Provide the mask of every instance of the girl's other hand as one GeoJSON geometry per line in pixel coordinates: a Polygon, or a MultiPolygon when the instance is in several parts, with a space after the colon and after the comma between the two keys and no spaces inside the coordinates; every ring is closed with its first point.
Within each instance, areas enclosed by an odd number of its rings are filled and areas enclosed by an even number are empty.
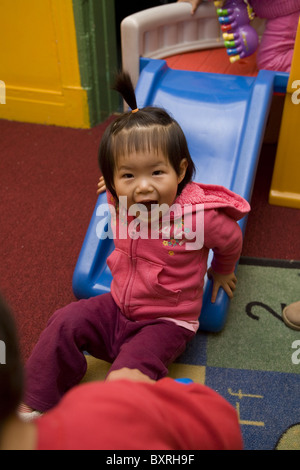
{"type": "Polygon", "coordinates": [[[102,193],[106,190],[106,187],[105,182],[103,177],[102,175],[99,179],[98,185],[97,194],[98,195],[102,193]]]}
{"type": "Polygon", "coordinates": [[[208,277],[208,278],[213,280],[213,285],[211,301],[213,304],[216,300],[218,291],[220,287],[222,287],[229,297],[231,300],[233,297],[233,291],[234,291],[236,287],[237,279],[234,273],[228,274],[226,275],[217,273],[211,268],[210,267],[207,273],[208,277]]]}

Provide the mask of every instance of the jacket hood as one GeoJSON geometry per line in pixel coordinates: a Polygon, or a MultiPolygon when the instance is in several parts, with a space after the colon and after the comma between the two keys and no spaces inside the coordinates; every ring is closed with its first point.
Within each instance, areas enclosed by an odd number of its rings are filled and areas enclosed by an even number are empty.
{"type": "Polygon", "coordinates": [[[205,210],[210,209],[222,209],[229,216],[235,220],[239,220],[245,216],[250,210],[250,205],[245,199],[223,186],[210,184],[203,184],[192,182],[187,184],[179,196],[176,198],[175,203],[183,207],[190,204],[194,205],[197,204],[203,204],[205,210]]]}

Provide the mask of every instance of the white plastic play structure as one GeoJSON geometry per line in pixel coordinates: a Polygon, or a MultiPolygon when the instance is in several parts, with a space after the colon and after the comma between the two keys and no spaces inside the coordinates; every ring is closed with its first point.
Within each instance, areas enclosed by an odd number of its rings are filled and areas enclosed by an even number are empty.
{"type": "MultiPolygon", "coordinates": [[[[134,85],[136,85],[139,76],[140,56],[155,59],[163,59],[169,56],[191,51],[224,47],[224,43],[214,4],[213,2],[205,2],[200,5],[195,13],[191,16],[191,5],[187,3],[174,3],[163,5],[138,12],[125,18],[121,24],[122,60],[123,69],[130,73],[134,85]]],[[[264,29],[265,21],[255,18],[252,23],[260,37],[264,29]]]]}

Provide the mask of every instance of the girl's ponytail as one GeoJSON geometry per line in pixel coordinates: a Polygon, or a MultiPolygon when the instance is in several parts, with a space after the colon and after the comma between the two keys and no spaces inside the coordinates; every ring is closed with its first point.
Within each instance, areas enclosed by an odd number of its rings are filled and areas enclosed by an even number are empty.
{"type": "Polygon", "coordinates": [[[116,91],[120,93],[120,94],[131,109],[134,112],[138,111],[137,110],[137,105],[135,93],[133,85],[130,76],[127,72],[122,71],[117,75],[114,86],[112,88],[116,91]]]}

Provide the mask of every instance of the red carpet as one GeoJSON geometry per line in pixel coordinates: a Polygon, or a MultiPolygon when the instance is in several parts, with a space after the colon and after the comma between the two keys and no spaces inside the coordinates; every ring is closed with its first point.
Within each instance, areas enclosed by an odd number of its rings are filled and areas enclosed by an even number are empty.
{"type": "Polygon", "coordinates": [[[258,167],[256,177],[251,204],[251,212],[249,216],[244,240],[243,255],[253,257],[292,260],[300,260],[300,210],[272,205],[268,204],[268,199],[276,153],[276,145],[267,145],[265,144],[262,149],[258,167]]]}
{"type": "Polygon", "coordinates": [[[0,287],[16,314],[20,331],[20,336],[24,357],[27,358],[40,333],[54,310],[74,299],[71,283],[74,268],[97,197],[96,193],[99,174],[97,159],[97,151],[105,123],[90,130],[80,130],[4,121],[0,121],[0,198],[1,202],[0,221],[0,260],[0,287]]]}
{"type": "MultiPolygon", "coordinates": [[[[0,120],[0,198],[1,202],[0,221],[0,289],[14,310],[19,328],[23,357],[27,359],[48,319],[56,309],[75,299],[72,290],[72,275],[97,198],[96,191],[99,174],[97,159],[97,152],[100,138],[109,121],[89,130],[79,130],[0,120]]],[[[257,175],[252,204],[252,211],[249,217],[243,252],[243,256],[289,259],[300,259],[299,233],[300,211],[268,205],[268,193],[275,153],[275,146],[264,146],[257,175]]]]}

